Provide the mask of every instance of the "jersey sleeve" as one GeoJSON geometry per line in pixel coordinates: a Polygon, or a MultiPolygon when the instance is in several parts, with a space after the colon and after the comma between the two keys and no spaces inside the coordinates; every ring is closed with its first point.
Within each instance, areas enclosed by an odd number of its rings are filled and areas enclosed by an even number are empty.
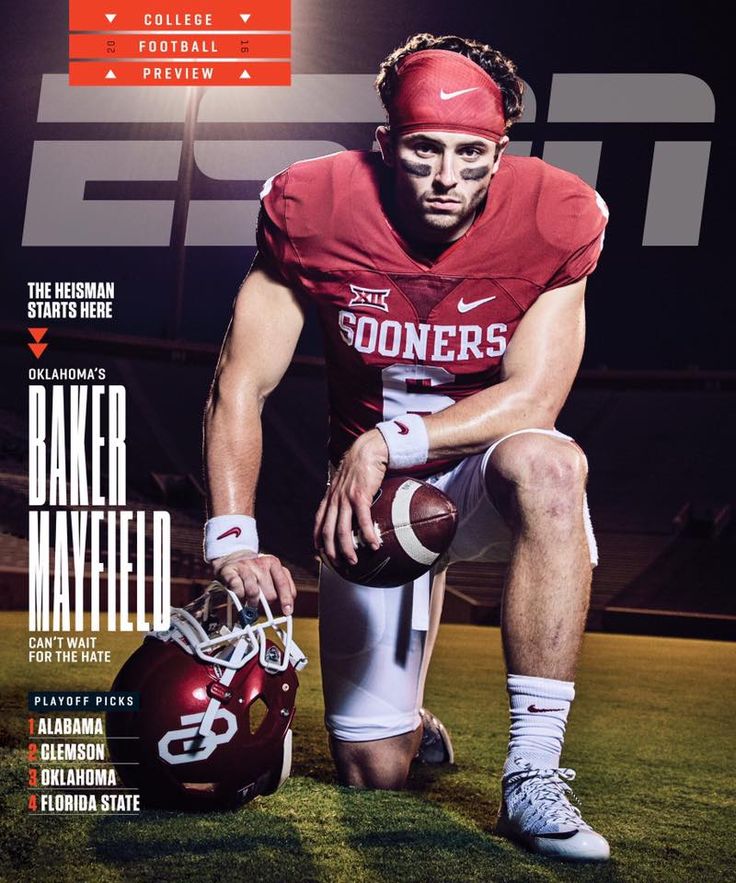
{"type": "Polygon", "coordinates": [[[261,205],[257,224],[256,239],[259,256],[271,276],[283,284],[292,287],[298,287],[298,272],[299,260],[288,233],[286,217],[287,213],[287,197],[286,192],[288,177],[288,169],[267,180],[260,194],[261,205]]]}
{"type": "Polygon", "coordinates": [[[554,226],[564,248],[562,255],[562,261],[545,285],[545,290],[555,289],[572,284],[589,275],[594,271],[602,250],[606,226],[609,214],[606,204],[600,195],[581,180],[576,178],[576,186],[568,188],[557,205],[554,226]]]}

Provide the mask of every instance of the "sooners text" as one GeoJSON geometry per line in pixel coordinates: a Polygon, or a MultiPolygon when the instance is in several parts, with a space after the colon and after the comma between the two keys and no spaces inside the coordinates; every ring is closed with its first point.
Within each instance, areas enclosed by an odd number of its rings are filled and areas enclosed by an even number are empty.
{"type": "Polygon", "coordinates": [[[484,327],[477,325],[444,325],[380,320],[372,316],[356,316],[352,311],[340,310],[338,317],[338,323],[342,339],[349,346],[364,354],[377,354],[388,357],[437,362],[454,362],[502,356],[506,349],[507,324],[494,323],[484,327]]]}

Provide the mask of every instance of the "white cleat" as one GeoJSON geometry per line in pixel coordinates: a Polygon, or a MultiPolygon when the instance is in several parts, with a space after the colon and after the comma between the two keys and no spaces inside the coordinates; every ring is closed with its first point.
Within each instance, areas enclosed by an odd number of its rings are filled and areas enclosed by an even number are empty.
{"type": "Polygon", "coordinates": [[[423,732],[419,749],[414,759],[417,763],[430,764],[454,764],[454,751],[449,734],[443,723],[427,709],[421,708],[419,712],[423,723],[423,732]]]}
{"type": "Polygon", "coordinates": [[[583,821],[580,810],[571,804],[567,795],[575,796],[567,782],[575,779],[575,771],[568,769],[535,769],[521,758],[513,758],[520,770],[504,776],[502,802],[496,826],[496,833],[514,840],[533,852],[551,858],[570,861],[607,861],[611,852],[608,842],[583,821]]]}

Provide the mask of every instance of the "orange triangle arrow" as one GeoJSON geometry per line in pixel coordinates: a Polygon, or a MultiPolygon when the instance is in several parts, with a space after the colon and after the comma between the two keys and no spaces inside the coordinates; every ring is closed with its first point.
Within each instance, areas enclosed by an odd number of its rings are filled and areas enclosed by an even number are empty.
{"type": "Polygon", "coordinates": [[[37,360],[39,359],[49,344],[44,343],[28,343],[28,347],[33,353],[37,360]]]}
{"type": "Polygon", "coordinates": [[[32,328],[27,328],[32,337],[35,342],[37,343],[41,341],[47,332],[48,328],[41,328],[36,327],[32,328]]]}

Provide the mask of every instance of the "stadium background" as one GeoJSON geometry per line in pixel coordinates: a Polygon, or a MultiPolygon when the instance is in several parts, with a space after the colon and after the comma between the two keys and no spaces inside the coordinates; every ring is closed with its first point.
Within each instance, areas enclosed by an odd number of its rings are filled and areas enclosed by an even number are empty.
{"type": "MultiPolygon", "coordinates": [[[[731,640],[736,622],[733,437],[734,415],[733,301],[728,274],[730,181],[725,49],[717,38],[719,15],[711,5],[645,3],[595,9],[581,2],[449,7],[436,1],[406,4],[295,0],[293,11],[293,69],[295,76],[331,75],[324,83],[337,86],[341,75],[371,75],[386,53],[413,32],[458,33],[486,40],[512,57],[535,95],[535,113],[513,128],[511,138],[544,158],[572,154],[558,145],[575,141],[582,156],[600,156],[597,171],[588,174],[612,210],[603,257],[588,287],[588,343],[581,373],[558,425],[582,444],[591,462],[590,501],[601,548],[601,564],[595,574],[591,630],[731,640]],[[713,112],[690,120],[679,104],[635,122],[558,122],[547,119],[555,74],[684,74],[701,81],[712,94],[713,112]],[[690,245],[643,245],[656,145],[710,144],[701,221],[690,245]]],[[[0,395],[0,608],[20,610],[26,605],[27,533],[26,381],[29,367],[103,366],[109,383],[123,383],[128,390],[130,507],[170,508],[174,525],[173,573],[178,600],[195,592],[207,573],[199,559],[201,514],[200,417],[231,301],[254,252],[248,245],[186,246],[182,234],[191,200],[253,201],[265,176],[249,174],[246,162],[234,180],[215,180],[182,161],[178,181],[86,182],[85,200],[173,200],[174,220],[169,244],[149,247],[22,245],[32,161],[36,142],[282,141],[298,152],[300,141],[335,142],[347,148],[369,148],[380,116],[360,122],[229,122],[205,121],[135,122],[39,117],[41,91],[66,70],[66,6],[31,0],[9,26],[10,89],[3,108],[6,119],[3,242],[5,278],[0,395]],[[113,322],[28,322],[25,317],[27,280],[114,280],[117,287],[113,322]],[[49,349],[37,363],[26,348],[28,324],[49,325],[49,349]]],[[[266,443],[258,515],[265,547],[291,563],[302,587],[298,614],[315,615],[316,593],[309,538],[311,517],[322,490],[327,429],[319,332],[310,318],[296,360],[264,412],[266,443]]],[[[461,566],[449,574],[446,620],[478,626],[497,624],[503,569],[461,566]]],[[[711,651],[693,640],[666,644],[674,678],[693,659],[718,694],[717,667],[704,664],[711,651]]],[[[713,758],[728,751],[730,728],[696,730],[713,758]]],[[[684,157],[680,184],[687,190],[693,167],[684,157]]],[[[19,736],[9,726],[5,745],[16,748],[19,736]]],[[[314,748],[317,768],[324,764],[324,746],[314,748]]],[[[11,709],[19,694],[14,686],[8,695],[11,709]]],[[[644,661],[637,677],[652,671],[644,661]]]]}

